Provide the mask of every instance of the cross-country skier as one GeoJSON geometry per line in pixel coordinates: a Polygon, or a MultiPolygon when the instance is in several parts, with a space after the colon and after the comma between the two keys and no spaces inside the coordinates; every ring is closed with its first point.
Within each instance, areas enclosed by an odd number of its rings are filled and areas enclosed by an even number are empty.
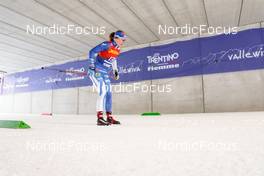
{"type": "Polygon", "coordinates": [[[112,115],[112,98],[111,85],[110,76],[113,75],[115,80],[119,79],[117,64],[116,60],[120,53],[120,49],[124,42],[126,38],[126,36],[124,32],[119,30],[110,34],[110,41],[106,41],[102,43],[91,49],[88,56],[89,66],[88,72],[89,76],[92,81],[94,86],[97,88],[98,96],[96,107],[97,115],[97,125],[101,125],[120,124],[120,122],[116,120],[112,115]],[[103,117],[103,112],[107,113],[106,114],[107,118],[106,121],[103,117]]]}

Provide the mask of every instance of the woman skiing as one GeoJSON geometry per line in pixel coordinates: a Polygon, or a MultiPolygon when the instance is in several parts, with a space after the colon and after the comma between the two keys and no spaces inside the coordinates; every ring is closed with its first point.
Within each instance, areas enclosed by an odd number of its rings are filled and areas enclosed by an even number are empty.
{"type": "Polygon", "coordinates": [[[109,37],[111,41],[106,41],[102,43],[91,49],[88,56],[89,66],[88,70],[89,76],[93,83],[93,84],[97,89],[98,95],[96,107],[97,115],[97,125],[101,125],[120,124],[120,122],[115,119],[112,115],[112,98],[111,85],[110,76],[113,75],[115,80],[119,79],[117,64],[116,60],[120,53],[120,49],[124,42],[126,38],[125,32],[119,30],[111,33],[109,37]],[[103,112],[105,112],[107,117],[106,121],[103,117],[103,112]]]}

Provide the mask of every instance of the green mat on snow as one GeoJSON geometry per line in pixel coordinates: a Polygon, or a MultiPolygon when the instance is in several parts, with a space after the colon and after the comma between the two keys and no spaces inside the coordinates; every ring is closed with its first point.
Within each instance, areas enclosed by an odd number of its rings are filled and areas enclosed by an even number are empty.
{"type": "Polygon", "coordinates": [[[10,120],[0,120],[0,128],[7,128],[20,129],[24,129],[31,128],[29,125],[22,121],[10,120]]]}
{"type": "Polygon", "coordinates": [[[158,112],[145,112],[140,115],[142,116],[158,116],[162,115],[158,112]]]}

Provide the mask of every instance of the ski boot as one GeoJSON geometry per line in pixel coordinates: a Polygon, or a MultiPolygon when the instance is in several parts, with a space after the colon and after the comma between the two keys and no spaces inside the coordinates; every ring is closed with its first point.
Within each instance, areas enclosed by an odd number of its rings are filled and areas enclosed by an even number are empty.
{"type": "Polygon", "coordinates": [[[106,115],[107,113],[107,122],[111,124],[118,124],[116,125],[122,124],[120,122],[114,119],[111,112],[107,112],[106,115]]]}
{"type": "Polygon", "coordinates": [[[97,125],[100,126],[107,126],[111,124],[103,118],[103,112],[102,111],[98,111],[97,114],[97,125]]]}

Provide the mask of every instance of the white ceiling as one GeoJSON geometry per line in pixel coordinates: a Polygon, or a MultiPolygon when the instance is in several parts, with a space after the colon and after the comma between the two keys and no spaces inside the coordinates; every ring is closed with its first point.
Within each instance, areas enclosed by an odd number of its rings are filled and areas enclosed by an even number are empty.
{"type": "Polygon", "coordinates": [[[157,25],[182,26],[189,24],[196,26],[203,24],[211,26],[223,25],[240,26],[256,23],[264,21],[264,0],[0,0],[0,69],[9,72],[13,72],[43,65],[59,62],[86,55],[90,48],[103,41],[108,39],[109,32],[119,29],[123,30],[129,35],[125,46],[129,47],[141,44],[165,40],[174,37],[182,37],[178,35],[173,36],[159,35],[157,25]],[[37,26],[49,26],[56,24],[63,26],[70,24],[82,27],[89,26],[106,26],[106,35],[32,35],[26,33],[26,27],[33,24],[37,26]]]}

